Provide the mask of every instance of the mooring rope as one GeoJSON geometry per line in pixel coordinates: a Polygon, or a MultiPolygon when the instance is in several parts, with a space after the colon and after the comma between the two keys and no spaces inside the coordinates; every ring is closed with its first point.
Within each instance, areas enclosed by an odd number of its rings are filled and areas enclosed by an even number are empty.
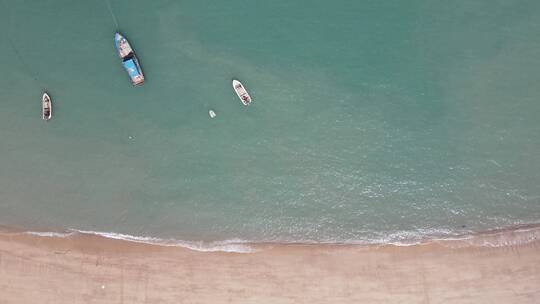
{"type": "Polygon", "coordinates": [[[107,7],[110,13],[117,30],[119,29],[119,26],[118,21],[112,9],[112,7],[110,1],[111,0],[105,0],[107,5],[107,7]]]}
{"type": "MultiPolygon", "coordinates": [[[[45,87],[41,84],[44,84],[41,82],[37,72],[31,69],[24,58],[21,54],[14,41],[11,39],[10,34],[9,27],[10,29],[9,19],[7,18],[6,17],[8,24],[6,32],[6,38],[9,44],[16,56],[18,60],[21,64],[23,68],[23,69],[36,83],[37,85],[42,87],[42,90],[45,90],[45,87]]],[[[9,12],[6,5],[5,5],[3,1],[1,1],[2,5],[4,9],[4,12],[9,12]]]]}

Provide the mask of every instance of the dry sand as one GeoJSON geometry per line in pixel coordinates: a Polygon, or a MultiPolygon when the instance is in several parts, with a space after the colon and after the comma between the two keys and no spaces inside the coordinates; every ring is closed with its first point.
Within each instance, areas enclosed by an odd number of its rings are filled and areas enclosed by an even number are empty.
{"type": "Polygon", "coordinates": [[[422,245],[400,246],[275,245],[260,246],[258,252],[248,254],[216,252],[205,253],[177,247],[167,247],[114,240],[88,235],[64,238],[40,237],[19,233],[1,233],[0,238],[0,304],[17,303],[260,303],[528,303],[540,303],[540,241],[532,239],[525,244],[493,248],[454,241],[434,242],[422,245]]]}

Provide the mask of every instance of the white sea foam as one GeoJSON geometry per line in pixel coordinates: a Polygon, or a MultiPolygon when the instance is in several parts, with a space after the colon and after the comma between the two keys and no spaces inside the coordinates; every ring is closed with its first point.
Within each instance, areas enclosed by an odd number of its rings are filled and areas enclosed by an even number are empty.
{"type": "Polygon", "coordinates": [[[108,232],[84,231],[78,231],[79,233],[86,234],[93,234],[108,238],[157,245],[175,247],[182,247],[197,251],[208,252],[219,252],[217,251],[225,252],[246,253],[250,253],[256,251],[252,247],[248,245],[246,241],[236,239],[210,242],[196,241],[187,241],[172,239],[166,239],[144,236],[134,236],[125,234],[108,232]]]}
{"type": "Polygon", "coordinates": [[[74,234],[74,232],[67,232],[63,233],[55,232],[43,232],[29,231],[25,233],[28,234],[43,237],[54,237],[61,238],[70,236],[74,234]]]}
{"type": "Polygon", "coordinates": [[[145,236],[135,236],[121,233],[88,231],[71,229],[65,232],[38,232],[32,231],[24,233],[41,237],[53,237],[62,238],[75,236],[78,234],[95,235],[107,238],[154,245],[173,247],[180,247],[203,252],[253,253],[257,251],[253,244],[275,244],[344,245],[381,245],[410,246],[435,242],[441,243],[453,247],[473,246],[492,247],[514,246],[529,243],[540,239],[540,226],[524,226],[512,229],[488,232],[477,234],[470,233],[458,234],[447,229],[426,229],[411,231],[402,231],[370,239],[338,241],[326,240],[321,241],[305,240],[296,241],[278,240],[271,240],[260,242],[250,241],[239,239],[234,239],[219,241],[188,241],[173,239],[167,239],[145,236]]]}
{"type": "Polygon", "coordinates": [[[498,247],[513,246],[520,245],[532,242],[540,239],[540,227],[524,227],[513,230],[506,230],[496,231],[479,235],[474,237],[471,237],[466,240],[467,244],[476,246],[489,247],[498,247]]]}
{"type": "Polygon", "coordinates": [[[107,238],[154,245],[173,247],[181,247],[197,251],[206,252],[219,252],[242,253],[251,253],[257,250],[248,244],[248,241],[237,239],[210,242],[196,241],[185,241],[173,239],[166,239],[144,236],[135,236],[126,234],[109,232],[103,232],[80,230],[71,229],[67,232],[40,232],[30,231],[25,233],[28,234],[43,237],[54,237],[61,238],[70,237],[79,234],[96,235],[107,238]]]}

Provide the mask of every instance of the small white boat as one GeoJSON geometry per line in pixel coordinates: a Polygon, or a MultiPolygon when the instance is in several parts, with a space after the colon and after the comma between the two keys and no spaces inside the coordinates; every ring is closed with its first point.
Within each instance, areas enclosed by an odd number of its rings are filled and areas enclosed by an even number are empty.
{"type": "Polygon", "coordinates": [[[42,119],[46,121],[48,121],[51,119],[52,115],[52,101],[49,95],[45,92],[42,97],[42,119]]]}
{"type": "Polygon", "coordinates": [[[216,113],[212,110],[209,110],[209,114],[210,118],[215,118],[216,117],[216,113]]]}
{"type": "Polygon", "coordinates": [[[232,83],[233,88],[243,104],[247,106],[248,105],[252,102],[252,100],[249,94],[245,88],[240,81],[236,80],[233,80],[232,83]]]}

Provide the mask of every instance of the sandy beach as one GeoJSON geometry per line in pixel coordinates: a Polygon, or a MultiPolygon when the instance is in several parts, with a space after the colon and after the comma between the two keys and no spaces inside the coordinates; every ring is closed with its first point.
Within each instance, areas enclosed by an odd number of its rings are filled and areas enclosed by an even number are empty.
{"type": "Polygon", "coordinates": [[[15,303],[540,303],[540,241],[536,239],[537,230],[526,244],[495,247],[473,245],[470,241],[442,241],[410,246],[270,245],[258,246],[255,253],[200,252],[182,248],[151,245],[111,239],[90,235],[81,235],[65,238],[41,237],[20,233],[1,233],[0,238],[0,304],[15,303]]]}

